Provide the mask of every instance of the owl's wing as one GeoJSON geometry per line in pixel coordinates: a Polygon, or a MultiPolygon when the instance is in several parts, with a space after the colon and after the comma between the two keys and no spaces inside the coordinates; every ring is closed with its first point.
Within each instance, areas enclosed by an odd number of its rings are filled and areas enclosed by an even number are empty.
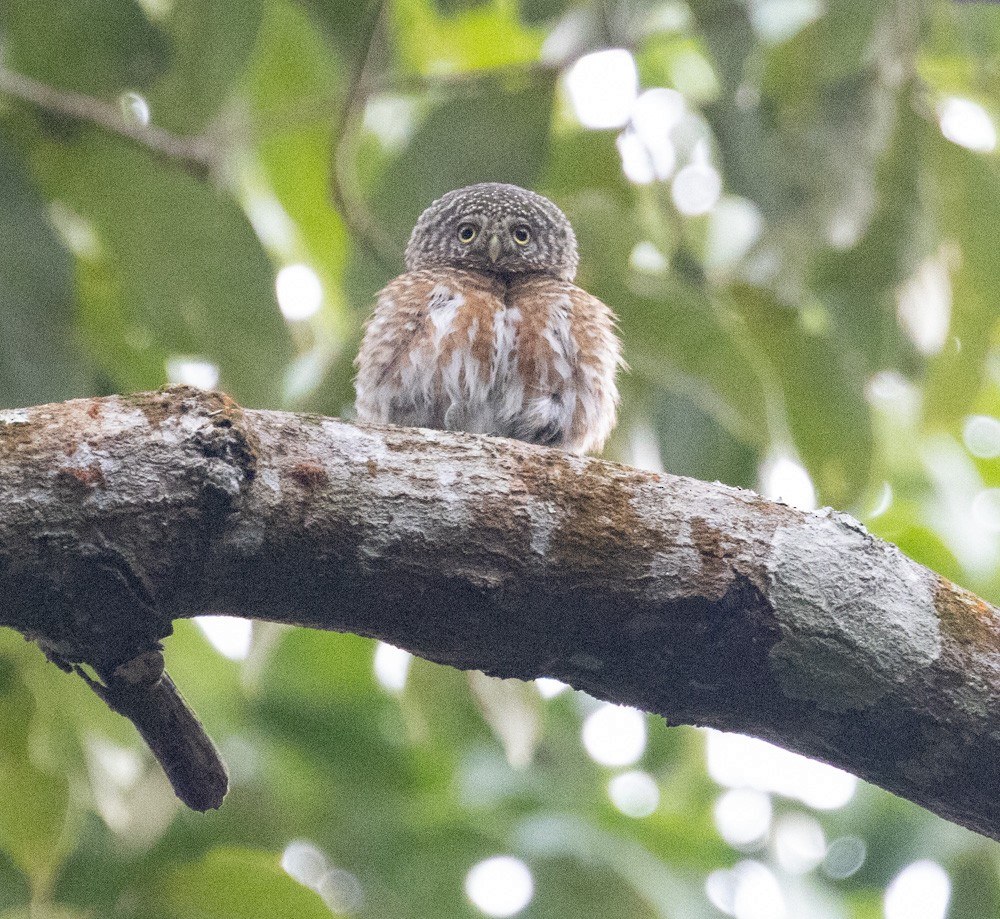
{"type": "Polygon", "coordinates": [[[537,278],[520,283],[514,289],[514,301],[522,315],[518,339],[518,370],[525,383],[524,430],[515,435],[535,442],[548,444],[579,453],[600,450],[615,424],[619,397],[616,381],[617,371],[624,363],[616,330],[616,317],[603,302],[571,283],[551,278],[537,278]]]}
{"type": "Polygon", "coordinates": [[[408,272],[393,280],[379,295],[374,313],[368,323],[356,363],[356,411],[361,421],[491,432],[492,423],[479,408],[486,397],[491,380],[493,313],[503,305],[495,290],[496,282],[462,271],[445,267],[408,272]]]}
{"type": "Polygon", "coordinates": [[[431,284],[417,273],[407,273],[395,278],[378,295],[375,310],[366,323],[363,340],[354,364],[357,369],[356,386],[356,411],[360,421],[376,423],[394,422],[393,411],[394,396],[398,388],[401,365],[408,357],[426,322],[431,284]]]}

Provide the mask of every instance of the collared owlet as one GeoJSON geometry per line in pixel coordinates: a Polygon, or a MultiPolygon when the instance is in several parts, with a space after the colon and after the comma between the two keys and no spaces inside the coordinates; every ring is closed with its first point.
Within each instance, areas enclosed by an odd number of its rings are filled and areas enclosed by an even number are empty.
{"type": "Polygon", "coordinates": [[[357,357],[356,406],[359,421],[456,430],[510,437],[580,453],[600,450],[615,423],[618,395],[615,377],[622,360],[613,314],[605,304],[572,283],[578,264],[576,240],[570,223],[558,207],[543,196],[510,184],[482,183],[449,192],[429,206],[418,219],[405,252],[406,271],[381,290],[357,357]]]}

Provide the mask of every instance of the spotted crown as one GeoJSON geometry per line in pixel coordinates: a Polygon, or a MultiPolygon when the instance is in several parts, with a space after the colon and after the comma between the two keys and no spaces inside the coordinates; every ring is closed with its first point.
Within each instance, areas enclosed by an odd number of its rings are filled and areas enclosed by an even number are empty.
{"type": "Polygon", "coordinates": [[[576,238],[568,219],[553,202],[541,195],[514,185],[498,183],[481,183],[451,191],[435,201],[422,213],[411,235],[405,254],[406,267],[409,271],[438,266],[464,268],[500,276],[511,276],[537,273],[572,282],[578,263],[576,238]]]}

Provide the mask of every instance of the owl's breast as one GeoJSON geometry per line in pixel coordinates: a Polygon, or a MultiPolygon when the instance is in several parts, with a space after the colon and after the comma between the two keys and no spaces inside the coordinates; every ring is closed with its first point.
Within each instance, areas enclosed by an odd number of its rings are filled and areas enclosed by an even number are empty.
{"type": "MultiPolygon", "coordinates": [[[[581,347],[574,330],[576,307],[573,292],[580,289],[552,278],[528,278],[509,284],[485,274],[441,267],[404,273],[384,289],[366,331],[357,362],[357,409],[360,420],[450,429],[514,437],[529,441],[578,448],[579,437],[569,440],[582,408],[581,347]]],[[[617,350],[610,364],[612,393],[617,350]]]]}
{"type": "Polygon", "coordinates": [[[508,310],[503,298],[503,285],[496,279],[470,272],[444,268],[409,272],[392,281],[381,293],[374,314],[367,327],[357,362],[357,411],[361,420],[492,433],[497,432],[493,395],[499,378],[506,377],[516,343],[517,312],[508,310]]]}

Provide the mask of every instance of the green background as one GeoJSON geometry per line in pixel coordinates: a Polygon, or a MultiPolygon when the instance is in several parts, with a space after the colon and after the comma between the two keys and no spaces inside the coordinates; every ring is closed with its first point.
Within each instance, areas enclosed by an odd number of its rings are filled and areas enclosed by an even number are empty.
{"type": "MultiPolygon", "coordinates": [[[[997,603],[1000,593],[1000,412],[999,159],[946,140],[939,124],[953,97],[995,113],[1000,85],[1000,9],[989,4],[884,0],[725,0],[586,2],[563,0],[394,0],[381,10],[341,0],[0,0],[0,408],[159,387],[192,359],[216,366],[221,387],[245,405],[351,415],[353,355],[375,292],[401,268],[400,253],[417,214],[442,191],[480,180],[516,181],[553,197],[573,220],[581,246],[580,282],[618,312],[628,362],[620,424],[605,454],[612,459],[768,491],[772,463],[784,457],[807,471],[819,502],[850,512],[919,561],[997,603]],[[722,200],[708,215],[682,215],[673,202],[673,175],[640,184],[625,178],[618,144],[634,127],[592,130],[581,125],[566,86],[574,61],[608,47],[631,52],[642,91],[665,87],[681,95],[685,115],[668,136],[681,168],[700,157],[722,176],[722,200]],[[304,322],[283,320],[274,289],[280,267],[306,263],[323,285],[323,308],[304,322]],[[928,341],[899,320],[901,302],[948,320],[928,341]],[[143,99],[153,117],[149,130],[134,120],[143,99]],[[45,90],[40,105],[24,101],[26,87],[45,90]]],[[[706,880],[741,864],[772,873],[790,916],[877,919],[887,885],[908,864],[930,858],[951,877],[950,919],[1000,916],[1000,847],[867,785],[843,808],[822,811],[775,792],[768,833],[742,846],[725,842],[713,814],[724,789],[706,773],[705,735],[648,718],[649,741],[638,765],[660,788],[656,811],[628,818],[609,799],[607,783],[622,770],[596,764],[580,744],[581,725],[598,703],[572,692],[544,701],[532,685],[496,684],[415,660],[403,693],[389,693],[375,680],[371,641],[258,625],[247,660],[224,659],[192,622],[181,622],[167,646],[169,668],[232,764],[233,788],[220,813],[183,812],[130,727],[13,632],[0,633],[0,917],[326,917],[340,907],[281,869],[289,842],[308,840],[361,898],[339,902],[361,917],[481,916],[462,891],[469,867],[497,853],[522,858],[536,883],[525,917],[710,917],[723,915],[706,895],[706,880]],[[799,819],[833,841],[862,839],[867,858],[846,878],[828,860],[796,873],[779,857],[782,831],[799,819]]]]}

